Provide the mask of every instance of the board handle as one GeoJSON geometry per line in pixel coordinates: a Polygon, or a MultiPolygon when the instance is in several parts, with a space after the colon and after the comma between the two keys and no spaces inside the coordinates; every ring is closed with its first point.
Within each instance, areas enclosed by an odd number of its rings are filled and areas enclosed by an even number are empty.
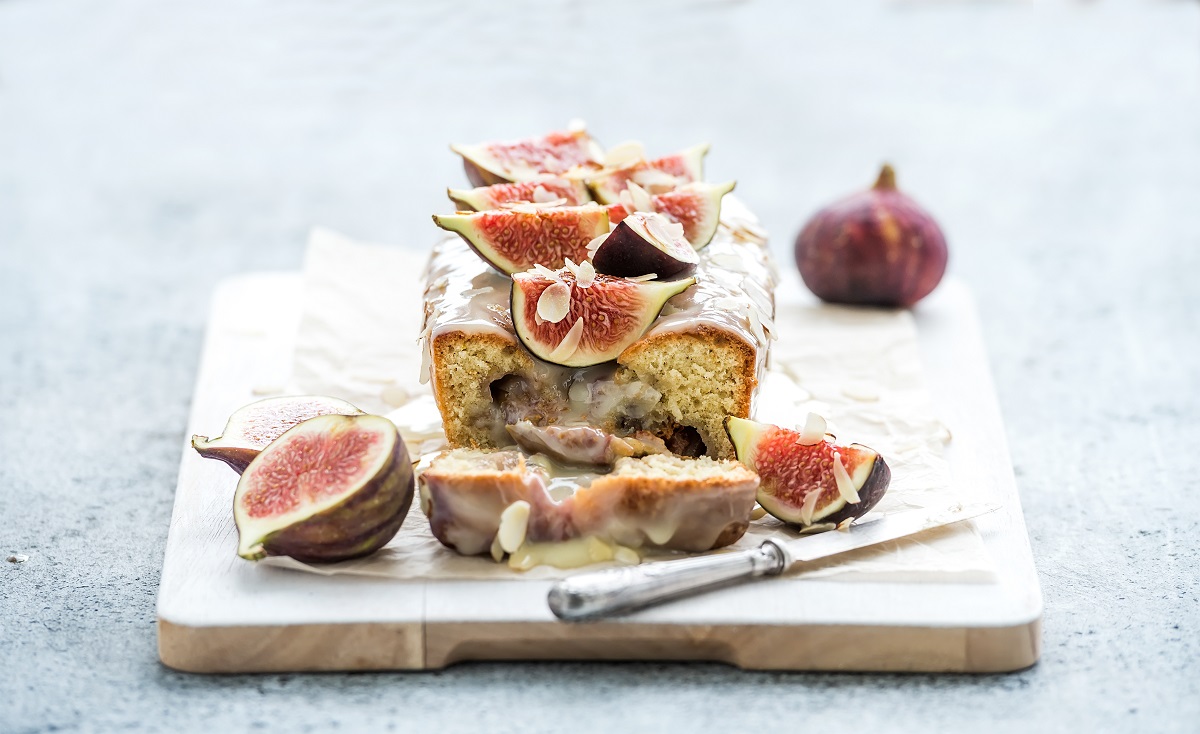
{"type": "Polygon", "coordinates": [[[761,576],[779,575],[789,564],[787,552],[781,544],[768,539],[759,548],[678,560],[648,563],[640,565],[579,574],[555,583],[547,596],[550,610],[560,619],[571,621],[584,620],[637,609],[761,576]]]}

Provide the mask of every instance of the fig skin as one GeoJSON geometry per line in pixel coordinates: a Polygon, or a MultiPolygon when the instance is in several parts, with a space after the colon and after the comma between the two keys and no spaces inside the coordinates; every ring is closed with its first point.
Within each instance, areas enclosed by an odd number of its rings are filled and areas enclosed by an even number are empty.
{"type": "Polygon", "coordinates": [[[895,307],[910,307],[933,291],[945,273],[948,257],[948,251],[944,235],[934,219],[912,199],[896,188],[894,169],[885,163],[873,188],[845,198],[818,211],[807,223],[796,238],[794,254],[801,277],[810,290],[824,301],[835,303],[895,307]]]}
{"type": "Polygon", "coordinates": [[[211,439],[197,434],[192,436],[191,445],[202,457],[223,461],[240,475],[261,450],[289,429],[303,421],[321,415],[335,414],[346,415],[362,414],[361,410],[346,401],[326,396],[303,395],[268,398],[245,405],[231,414],[220,436],[211,439]]]}
{"type": "MultiPolygon", "coordinates": [[[[597,272],[620,277],[636,277],[651,274],[664,278],[693,272],[700,259],[695,250],[684,238],[670,242],[662,242],[647,229],[648,219],[645,213],[637,213],[626,216],[607,237],[593,255],[592,262],[597,272]]],[[[658,221],[665,223],[670,221],[660,216],[658,221]]]]}
{"type": "Polygon", "coordinates": [[[411,461],[402,437],[391,422],[379,416],[362,414],[351,416],[327,415],[314,418],[293,427],[257,457],[244,472],[234,499],[234,515],[240,535],[249,531],[243,524],[244,512],[238,508],[248,483],[261,463],[266,470],[265,458],[273,451],[286,451],[289,437],[300,432],[324,431],[329,441],[337,441],[336,429],[339,423],[358,422],[387,435],[393,442],[387,458],[372,475],[364,480],[332,506],[270,531],[248,543],[239,539],[239,555],[248,560],[258,560],[267,556],[288,556],[303,562],[335,562],[365,556],[383,547],[395,536],[405,519],[415,491],[415,479],[411,461]]]}
{"type": "MultiPolygon", "coordinates": [[[[758,500],[763,509],[780,520],[805,527],[818,523],[836,524],[848,519],[856,520],[874,508],[883,497],[890,484],[891,471],[881,454],[857,442],[844,448],[833,443],[832,436],[826,435],[823,441],[836,449],[853,451],[857,455],[868,454],[873,457],[870,472],[855,487],[860,501],[856,503],[845,502],[834,512],[814,517],[808,526],[803,522],[802,503],[789,504],[772,491],[772,482],[776,481],[775,477],[762,476],[758,492],[758,500]]],[[[735,448],[738,460],[754,471],[760,472],[753,459],[762,441],[781,441],[784,448],[793,447],[796,452],[810,451],[815,448],[798,443],[799,437],[794,431],[731,416],[727,416],[724,422],[726,431],[735,448]]],[[[795,490],[786,486],[785,490],[795,490]]]]}

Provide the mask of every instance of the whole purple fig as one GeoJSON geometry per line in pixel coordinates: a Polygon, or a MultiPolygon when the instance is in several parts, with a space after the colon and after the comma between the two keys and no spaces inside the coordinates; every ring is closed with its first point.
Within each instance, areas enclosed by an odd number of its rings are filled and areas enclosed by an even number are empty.
{"type": "Polygon", "coordinates": [[[874,186],[867,190],[847,197],[818,211],[799,233],[795,245],[795,259],[802,278],[813,293],[827,302],[884,306],[911,306],[933,291],[944,275],[948,257],[945,239],[935,220],[913,200],[896,188],[894,169],[885,163],[874,186]]]}

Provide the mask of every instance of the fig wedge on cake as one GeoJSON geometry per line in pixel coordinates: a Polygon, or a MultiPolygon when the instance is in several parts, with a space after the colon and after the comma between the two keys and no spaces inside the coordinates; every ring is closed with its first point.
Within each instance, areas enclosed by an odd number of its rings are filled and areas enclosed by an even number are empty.
{"type": "Polygon", "coordinates": [[[574,269],[569,267],[556,271],[541,267],[514,274],[510,308],[517,338],[537,357],[551,363],[571,367],[591,366],[614,360],[647,331],[668,301],[695,284],[695,277],[669,281],[640,281],[594,273],[587,263],[574,269]]]}

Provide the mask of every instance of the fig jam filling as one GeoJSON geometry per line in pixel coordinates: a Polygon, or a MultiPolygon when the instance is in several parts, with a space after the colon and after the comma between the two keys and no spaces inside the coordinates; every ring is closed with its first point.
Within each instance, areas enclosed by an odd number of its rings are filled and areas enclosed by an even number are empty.
{"type": "Polygon", "coordinates": [[[650,385],[622,374],[616,366],[609,364],[577,369],[540,364],[537,375],[507,375],[490,382],[491,410],[477,418],[478,426],[487,430],[497,446],[519,445],[531,453],[550,453],[566,463],[583,465],[610,464],[612,459],[597,458],[615,450],[614,456],[642,456],[654,453],[672,453],[687,457],[705,456],[707,448],[696,428],[675,423],[661,406],[661,393],[650,385]]]}

